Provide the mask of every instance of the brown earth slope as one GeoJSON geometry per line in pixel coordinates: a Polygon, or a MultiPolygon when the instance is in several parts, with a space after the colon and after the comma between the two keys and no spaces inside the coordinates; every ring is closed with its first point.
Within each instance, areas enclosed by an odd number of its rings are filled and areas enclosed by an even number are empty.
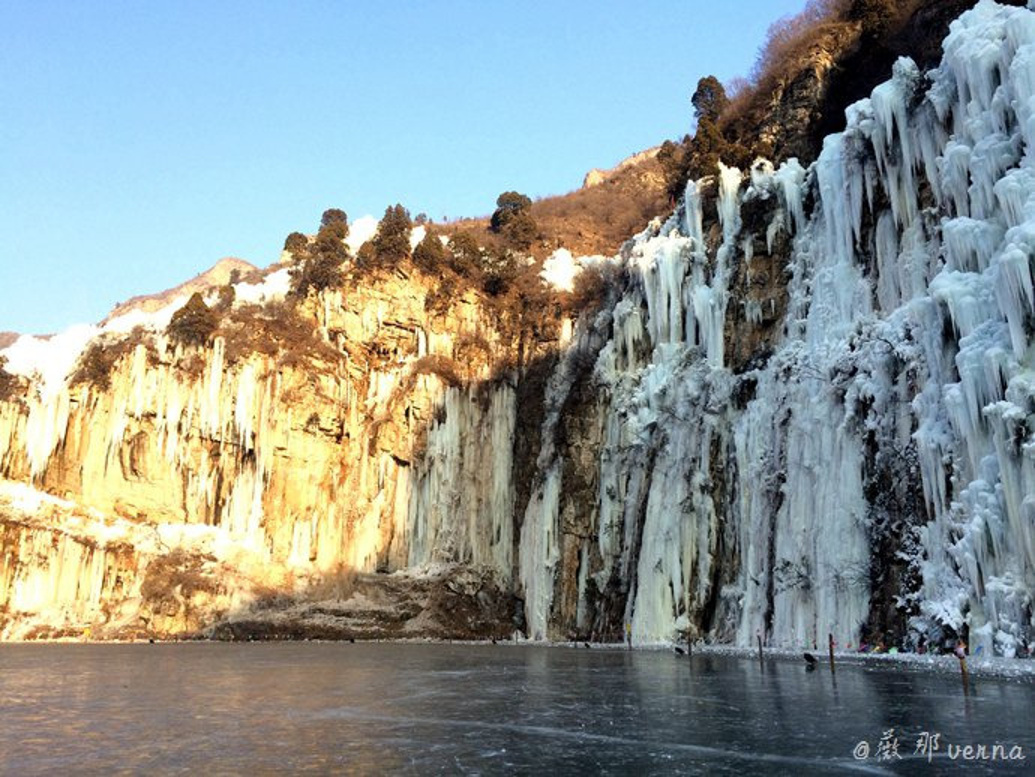
{"type": "MultiPolygon", "coordinates": [[[[530,250],[536,258],[542,259],[558,247],[566,248],[576,255],[615,254],[624,242],[643,228],[653,218],[667,214],[674,207],[667,195],[662,167],[652,149],[636,154],[599,176],[587,175],[589,184],[566,194],[541,198],[532,203],[532,214],[539,226],[540,238],[530,250]]],[[[484,245],[494,245],[497,237],[489,231],[489,216],[456,220],[440,226],[443,233],[450,234],[463,230],[471,230],[484,245]]]]}
{"type": "Polygon", "coordinates": [[[160,309],[177,297],[205,291],[213,287],[225,285],[230,281],[232,273],[236,272],[242,279],[259,272],[258,268],[246,261],[235,257],[227,257],[220,260],[210,268],[178,286],[156,293],[136,296],[115,306],[107,318],[114,318],[134,310],[150,312],[160,309]]]}

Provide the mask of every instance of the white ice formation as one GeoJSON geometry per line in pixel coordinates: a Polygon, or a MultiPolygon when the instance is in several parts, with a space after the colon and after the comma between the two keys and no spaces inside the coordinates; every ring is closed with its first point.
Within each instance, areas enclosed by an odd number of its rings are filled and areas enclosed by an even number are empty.
{"type": "MultiPolygon", "coordinates": [[[[602,348],[583,336],[572,349],[599,348],[591,378],[600,433],[592,536],[580,542],[564,533],[565,453],[550,449],[545,429],[541,473],[522,526],[520,568],[530,635],[555,638],[564,576],[578,579],[579,618],[616,575],[629,590],[623,614],[637,643],[667,642],[684,632],[749,646],[759,633],[776,645],[813,645],[832,633],[841,645],[858,644],[883,584],[895,587],[889,602],[907,617],[912,638],[968,633],[973,648],[1011,656],[1035,636],[1035,290],[1035,12],[983,0],[952,25],[940,67],[925,75],[907,58],[896,63],[893,78],[847,111],[847,129],[826,139],[821,156],[807,171],[793,159],[777,169],[757,164],[748,183],[737,170],[721,169],[716,203],[722,232],[710,252],[703,231],[699,185],[691,183],[678,216],[637,238],[628,261],[636,280],[596,328],[611,333],[602,348]],[[736,263],[750,263],[753,241],[741,231],[740,208],[759,196],[771,200],[767,247],[783,232],[793,235],[787,310],[775,351],[763,367],[734,375],[724,359],[729,339],[730,278],[736,263]],[[559,569],[565,542],[578,543],[576,569],[559,569]]],[[[573,385],[558,383],[553,403],[560,406],[573,385]]]]}

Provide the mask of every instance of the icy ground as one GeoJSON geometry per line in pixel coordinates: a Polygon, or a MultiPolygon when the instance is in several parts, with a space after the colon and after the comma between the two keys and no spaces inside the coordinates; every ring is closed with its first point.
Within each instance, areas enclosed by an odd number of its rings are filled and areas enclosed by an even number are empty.
{"type": "Polygon", "coordinates": [[[974,773],[1024,774],[1028,763],[951,762],[948,745],[996,744],[1034,758],[1031,681],[976,680],[973,694],[964,698],[954,676],[845,668],[835,677],[788,662],[771,662],[761,669],[755,661],[715,655],[676,656],[670,653],[445,645],[295,643],[291,644],[59,645],[0,645],[0,702],[2,767],[12,773],[115,772],[293,773],[300,771],[399,774],[460,773],[788,775],[974,773]],[[930,763],[914,750],[923,732],[940,735],[930,763]],[[878,746],[886,731],[898,742],[899,759],[880,760],[878,746]]]}

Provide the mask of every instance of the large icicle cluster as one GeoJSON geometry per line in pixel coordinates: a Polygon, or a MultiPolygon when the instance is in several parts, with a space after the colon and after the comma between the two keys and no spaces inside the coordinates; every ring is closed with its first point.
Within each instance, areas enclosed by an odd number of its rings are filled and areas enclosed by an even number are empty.
{"type": "Polygon", "coordinates": [[[516,417],[514,389],[504,381],[483,399],[458,388],[449,388],[443,400],[441,421],[433,424],[429,431],[426,448],[413,476],[406,535],[398,540],[408,551],[407,563],[414,568],[438,562],[473,564],[493,569],[501,581],[510,581],[513,561],[513,514],[512,455],[516,417]]]}
{"type": "MultiPolygon", "coordinates": [[[[745,190],[739,171],[720,169],[717,208],[721,231],[709,244],[701,214],[701,186],[691,182],[679,215],[637,237],[628,260],[637,280],[602,324],[613,333],[593,372],[602,424],[594,548],[576,569],[559,570],[563,453],[544,448],[539,485],[522,527],[521,570],[531,636],[562,636],[556,596],[565,575],[577,577],[584,610],[620,568],[633,637],[642,642],[666,641],[685,633],[750,644],[759,633],[775,644],[814,644],[832,632],[841,644],[852,644],[881,624],[877,589],[897,563],[893,605],[909,623],[908,642],[968,633],[972,645],[1009,656],[1033,639],[1035,580],[1035,294],[1032,276],[1035,224],[1035,13],[984,0],[952,25],[941,67],[925,75],[907,58],[896,63],[893,78],[847,111],[848,129],[826,139],[821,156],[806,172],[794,159],[777,169],[758,163],[745,190]],[[765,367],[736,376],[725,365],[724,344],[730,336],[729,279],[737,262],[751,263],[754,241],[742,233],[740,204],[761,198],[774,202],[766,238],[770,252],[780,232],[794,234],[783,339],[765,367]]],[[[745,304],[749,323],[762,314],[745,304]]]]}

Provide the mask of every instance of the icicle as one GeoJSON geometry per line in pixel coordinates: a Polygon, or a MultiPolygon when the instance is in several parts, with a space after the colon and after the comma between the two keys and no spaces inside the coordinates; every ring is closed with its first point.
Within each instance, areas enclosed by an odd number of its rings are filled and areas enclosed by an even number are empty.
{"type": "Polygon", "coordinates": [[[806,221],[803,202],[803,188],[805,177],[805,171],[796,158],[791,158],[782,164],[774,175],[784,209],[790,213],[790,225],[796,235],[804,228],[806,221]]]}
{"type": "Polygon", "coordinates": [[[701,206],[701,198],[698,183],[692,180],[688,180],[685,192],[684,203],[684,210],[685,216],[684,229],[691,242],[691,248],[696,252],[703,252],[705,248],[703,233],[703,214],[701,206]]]}
{"type": "Polygon", "coordinates": [[[559,544],[558,507],[561,479],[559,467],[554,466],[547,474],[543,486],[530,500],[523,522],[519,552],[520,558],[520,577],[525,595],[524,609],[528,638],[541,641],[550,637],[549,625],[553,596],[554,574],[559,558],[559,544]]]}
{"type": "Polygon", "coordinates": [[[720,224],[723,228],[724,242],[729,242],[735,237],[740,228],[739,191],[743,176],[739,169],[727,167],[720,162],[718,213],[720,224]]]}

